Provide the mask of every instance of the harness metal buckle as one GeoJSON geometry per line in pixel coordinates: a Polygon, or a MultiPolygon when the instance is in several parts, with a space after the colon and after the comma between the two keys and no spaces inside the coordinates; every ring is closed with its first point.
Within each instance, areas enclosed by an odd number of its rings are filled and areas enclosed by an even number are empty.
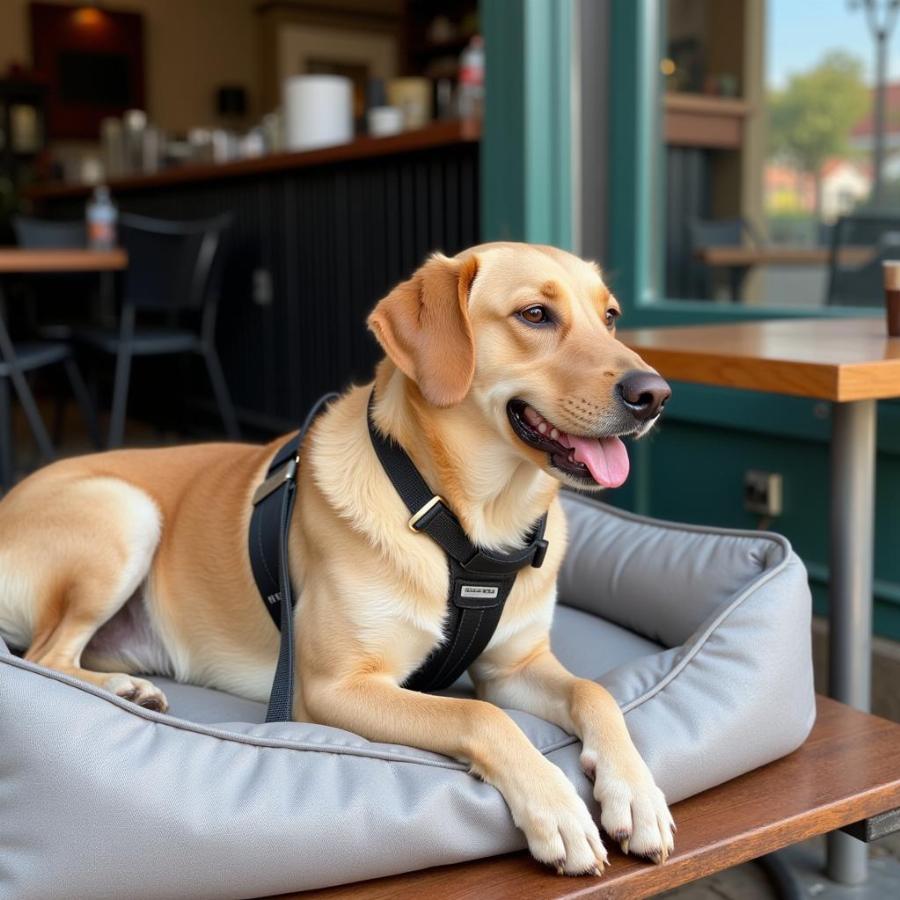
{"type": "Polygon", "coordinates": [[[408,519],[408,528],[415,533],[419,533],[419,529],[416,527],[419,521],[433,508],[438,504],[444,502],[440,495],[435,495],[408,519]]]}
{"type": "Polygon", "coordinates": [[[296,455],[259,485],[254,493],[252,500],[253,506],[257,505],[285,483],[295,478],[299,460],[296,455]]]}

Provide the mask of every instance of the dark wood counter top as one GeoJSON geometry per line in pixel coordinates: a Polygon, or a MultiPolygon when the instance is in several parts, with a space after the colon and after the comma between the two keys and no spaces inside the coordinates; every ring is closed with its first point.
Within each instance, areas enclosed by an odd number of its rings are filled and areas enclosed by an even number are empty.
{"type": "MultiPolygon", "coordinates": [[[[327,165],[368,158],[399,154],[480,140],[480,122],[447,121],[436,123],[425,128],[387,137],[361,137],[350,143],[306,151],[281,153],[226,163],[186,165],[152,175],[134,176],[110,180],[109,186],[113,194],[159,188],[164,186],[247,177],[307,167],[327,165]]],[[[25,194],[31,199],[38,200],[85,196],[92,190],[92,186],[55,183],[31,186],[25,194]]]]}

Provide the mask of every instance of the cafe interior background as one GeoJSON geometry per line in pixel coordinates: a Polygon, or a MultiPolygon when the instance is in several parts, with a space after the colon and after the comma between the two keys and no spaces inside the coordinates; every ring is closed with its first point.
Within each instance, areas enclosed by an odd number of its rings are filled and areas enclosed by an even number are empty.
{"type": "MultiPolygon", "coordinates": [[[[363,326],[367,310],[431,251],[455,252],[478,241],[501,238],[547,241],[600,260],[632,326],[810,315],[881,314],[881,261],[900,256],[900,47],[890,3],[875,24],[865,3],[821,0],[810,22],[809,4],[795,0],[351,0],[263,2],[256,0],[142,0],[68,4],[5,0],[0,6],[0,242],[25,242],[22,218],[84,223],[99,184],[107,187],[120,220],[135,215],[176,222],[224,217],[214,341],[227,389],[223,398],[200,353],[151,355],[132,360],[120,432],[109,429],[119,361],[115,347],[99,353],[97,329],[118,330],[126,272],[0,275],[6,299],[4,317],[15,344],[56,338],[70,342],[99,416],[101,442],[131,446],[235,436],[258,441],[292,429],[316,396],[369,376],[378,351],[363,326]]],[[[663,429],[634,452],[635,477],[609,500],[647,514],[708,524],[772,528],[788,535],[810,570],[819,614],[826,604],[827,406],[810,401],[678,384],[663,429]],[[764,523],[744,502],[745,471],[777,472],[784,490],[780,513],[764,523]]],[[[900,698],[888,686],[900,678],[900,561],[894,551],[900,532],[893,510],[900,501],[900,411],[888,401],[880,404],[875,605],[876,709],[900,719],[900,698]]],[[[67,385],[38,368],[28,377],[58,455],[91,449],[90,436],[67,385]]],[[[44,462],[27,418],[15,404],[10,431],[16,478],[44,462]]],[[[171,325],[172,310],[156,310],[157,325],[171,325]]],[[[132,275],[142,270],[136,244],[132,275]]]]}

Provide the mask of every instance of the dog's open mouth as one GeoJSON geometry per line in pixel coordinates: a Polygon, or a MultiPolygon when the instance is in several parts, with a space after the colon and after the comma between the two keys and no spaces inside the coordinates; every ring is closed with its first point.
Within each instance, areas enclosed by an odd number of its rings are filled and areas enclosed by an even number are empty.
{"type": "Polygon", "coordinates": [[[568,433],[556,427],[533,408],[522,400],[514,399],[507,404],[507,413],[514,432],[528,446],[548,454],[551,465],[571,477],[584,481],[592,481],[603,487],[612,488],[618,487],[624,483],[629,472],[629,460],[625,446],[619,436],[597,437],[585,437],[568,433]]]}

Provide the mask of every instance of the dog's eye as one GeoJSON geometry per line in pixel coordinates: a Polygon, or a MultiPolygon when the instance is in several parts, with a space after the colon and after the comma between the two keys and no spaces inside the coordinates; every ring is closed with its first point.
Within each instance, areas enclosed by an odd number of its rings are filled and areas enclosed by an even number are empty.
{"type": "Polygon", "coordinates": [[[529,324],[536,325],[546,324],[552,321],[551,317],[546,307],[539,305],[535,305],[521,310],[518,314],[523,320],[529,324]]]}
{"type": "Polygon", "coordinates": [[[615,325],[616,321],[621,314],[619,310],[614,308],[608,308],[605,314],[605,321],[607,328],[612,329],[615,325]]]}

